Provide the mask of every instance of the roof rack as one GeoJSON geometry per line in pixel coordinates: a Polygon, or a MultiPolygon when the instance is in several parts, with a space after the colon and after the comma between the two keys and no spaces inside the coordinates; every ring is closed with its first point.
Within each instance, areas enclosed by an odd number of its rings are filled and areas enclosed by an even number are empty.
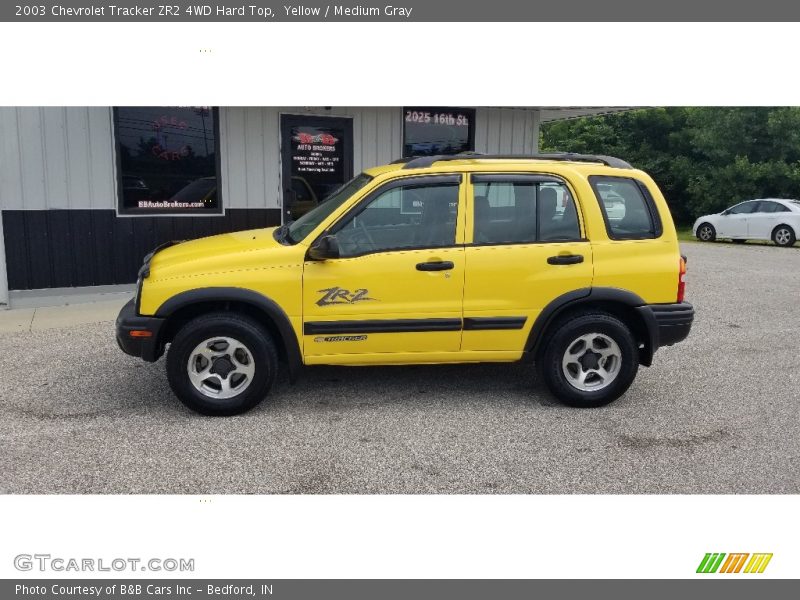
{"type": "Polygon", "coordinates": [[[546,160],[570,162],[581,162],[598,163],[615,168],[630,169],[634,168],[628,162],[612,156],[569,153],[552,153],[521,155],[482,154],[471,152],[452,155],[444,155],[426,156],[407,159],[407,158],[396,160],[393,164],[404,163],[403,169],[410,169],[427,168],[438,162],[458,160],[481,159],[524,160],[546,160]]]}

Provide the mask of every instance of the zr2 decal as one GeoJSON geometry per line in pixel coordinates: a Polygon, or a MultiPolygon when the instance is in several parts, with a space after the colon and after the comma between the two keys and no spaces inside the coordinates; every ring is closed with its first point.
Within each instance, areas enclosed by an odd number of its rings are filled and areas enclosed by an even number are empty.
{"type": "Polygon", "coordinates": [[[367,289],[356,289],[353,293],[346,289],[340,288],[338,286],[317,291],[324,294],[316,303],[319,306],[325,306],[341,304],[353,304],[361,301],[376,300],[367,296],[369,292],[367,289]]]}

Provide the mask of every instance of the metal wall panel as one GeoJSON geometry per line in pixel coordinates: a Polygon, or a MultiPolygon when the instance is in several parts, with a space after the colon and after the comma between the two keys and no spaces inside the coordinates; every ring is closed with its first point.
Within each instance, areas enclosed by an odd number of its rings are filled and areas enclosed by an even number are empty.
{"type": "Polygon", "coordinates": [[[538,152],[538,111],[534,109],[506,108],[478,108],[476,112],[475,151],[485,153],[498,153],[529,154],[538,152]]]}
{"type": "MultiPolygon", "coordinates": [[[[112,134],[111,109],[107,107],[0,107],[0,208],[31,210],[62,209],[116,209],[117,195],[114,164],[114,142],[112,134]]],[[[354,146],[354,172],[397,159],[402,156],[403,112],[401,107],[228,107],[220,109],[220,136],[222,195],[224,208],[280,208],[280,117],[281,113],[347,117],[353,118],[354,146]]],[[[538,113],[533,109],[477,108],[476,117],[476,148],[477,152],[528,153],[537,151],[538,113]]]]}
{"type": "Polygon", "coordinates": [[[59,209],[115,208],[116,196],[113,162],[114,152],[111,131],[110,109],[106,107],[63,108],[59,107],[0,107],[0,209],[40,210],[59,209]]]}

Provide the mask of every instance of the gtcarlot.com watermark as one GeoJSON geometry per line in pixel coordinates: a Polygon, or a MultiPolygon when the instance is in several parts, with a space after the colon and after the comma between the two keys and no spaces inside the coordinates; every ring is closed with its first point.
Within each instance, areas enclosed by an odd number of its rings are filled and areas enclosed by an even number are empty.
{"type": "Polygon", "coordinates": [[[195,568],[195,560],[183,558],[120,558],[55,557],[49,554],[20,554],[14,557],[14,567],[19,571],[60,572],[140,572],[144,571],[159,572],[193,572],[195,568]]]}

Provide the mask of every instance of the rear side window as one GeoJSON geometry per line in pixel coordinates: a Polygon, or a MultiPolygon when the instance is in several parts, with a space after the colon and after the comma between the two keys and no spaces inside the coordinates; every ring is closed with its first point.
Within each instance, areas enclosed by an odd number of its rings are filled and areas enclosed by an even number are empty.
{"type": "Polygon", "coordinates": [[[472,240],[477,244],[524,244],[548,241],[572,241],[581,239],[576,207],[568,188],[561,182],[539,181],[529,178],[514,179],[509,176],[479,176],[473,178],[474,235],[472,240]]]}
{"type": "Polygon", "coordinates": [[[762,201],[759,206],[758,212],[767,213],[787,212],[791,212],[790,209],[783,205],[776,202],[768,201],[762,201]]]}
{"type": "Polygon", "coordinates": [[[631,178],[595,176],[590,176],[590,181],[602,209],[609,237],[613,239],[647,239],[660,237],[662,231],[661,222],[653,200],[643,183],[631,178]]]}

